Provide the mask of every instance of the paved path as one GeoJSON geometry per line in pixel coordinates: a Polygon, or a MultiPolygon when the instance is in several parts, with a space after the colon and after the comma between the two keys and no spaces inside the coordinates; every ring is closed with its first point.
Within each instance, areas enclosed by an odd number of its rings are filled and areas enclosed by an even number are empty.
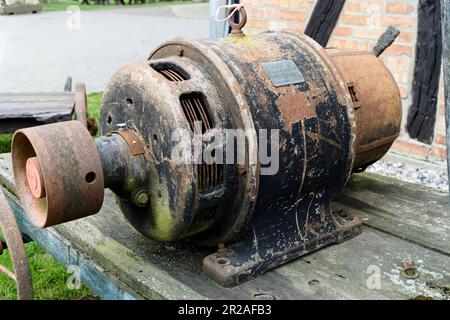
{"type": "Polygon", "coordinates": [[[167,7],[161,8],[117,9],[94,11],[81,11],[80,30],[68,30],[67,21],[72,17],[66,11],[14,16],[0,16],[0,92],[41,91],[58,91],[63,89],[66,76],[71,75],[74,81],[86,81],[88,91],[101,91],[114,72],[121,66],[147,57],[154,48],[163,42],[175,37],[185,35],[197,38],[208,38],[208,24],[207,9],[190,5],[183,5],[175,8],[167,7]]]}

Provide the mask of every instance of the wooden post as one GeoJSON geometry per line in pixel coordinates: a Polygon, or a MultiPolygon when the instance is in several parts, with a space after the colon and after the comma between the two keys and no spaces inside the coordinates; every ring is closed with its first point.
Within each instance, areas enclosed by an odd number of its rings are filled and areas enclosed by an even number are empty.
{"type": "Polygon", "coordinates": [[[445,109],[446,125],[447,147],[447,161],[449,176],[450,181],[450,0],[441,0],[442,24],[443,53],[443,63],[445,83],[444,85],[445,93],[445,109]]]}
{"type": "Polygon", "coordinates": [[[306,25],[305,34],[312,38],[325,48],[330,38],[337,23],[346,0],[318,0],[312,13],[307,26],[306,25]]]}

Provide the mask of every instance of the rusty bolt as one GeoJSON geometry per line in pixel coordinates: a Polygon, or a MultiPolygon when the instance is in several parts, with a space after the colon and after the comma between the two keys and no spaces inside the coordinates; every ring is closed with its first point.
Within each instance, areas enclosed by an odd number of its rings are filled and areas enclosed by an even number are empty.
{"type": "Polygon", "coordinates": [[[149,201],[149,197],[147,191],[143,190],[141,190],[136,194],[134,199],[136,204],[137,205],[142,207],[146,206],[149,201]]]}
{"type": "Polygon", "coordinates": [[[226,255],[227,251],[226,247],[224,243],[219,243],[217,253],[218,256],[223,257],[226,255]]]}
{"type": "Polygon", "coordinates": [[[402,276],[403,276],[409,279],[413,279],[418,278],[420,274],[417,272],[415,264],[413,260],[409,258],[406,258],[401,261],[401,265],[403,269],[402,274],[401,272],[402,276]]]}
{"type": "Polygon", "coordinates": [[[184,55],[184,51],[181,47],[177,47],[176,50],[178,56],[182,57],[184,55]]]}
{"type": "Polygon", "coordinates": [[[242,164],[238,164],[237,167],[238,173],[241,175],[245,175],[247,171],[246,167],[244,167],[246,166],[242,164]]]}
{"type": "Polygon", "coordinates": [[[409,258],[406,258],[401,261],[401,265],[404,270],[410,270],[415,269],[415,265],[414,261],[409,258]]]}

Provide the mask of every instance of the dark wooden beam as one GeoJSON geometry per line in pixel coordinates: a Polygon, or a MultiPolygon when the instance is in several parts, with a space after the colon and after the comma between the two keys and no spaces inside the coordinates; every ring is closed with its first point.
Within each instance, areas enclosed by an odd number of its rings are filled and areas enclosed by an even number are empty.
{"type": "Polygon", "coordinates": [[[442,25],[443,41],[443,61],[445,85],[444,84],[445,92],[445,110],[446,125],[447,147],[447,159],[449,178],[450,182],[450,31],[450,0],[441,0],[442,25]]]}
{"type": "Polygon", "coordinates": [[[345,0],[318,0],[305,30],[305,34],[312,38],[325,48],[338,21],[341,12],[345,4],[345,0]]]}
{"type": "Polygon", "coordinates": [[[413,101],[408,113],[407,125],[406,127],[410,137],[425,143],[431,144],[433,140],[436,119],[437,103],[441,65],[442,51],[441,10],[440,1],[430,0],[419,0],[418,9],[418,33],[416,49],[416,59],[412,89],[413,101]]]}

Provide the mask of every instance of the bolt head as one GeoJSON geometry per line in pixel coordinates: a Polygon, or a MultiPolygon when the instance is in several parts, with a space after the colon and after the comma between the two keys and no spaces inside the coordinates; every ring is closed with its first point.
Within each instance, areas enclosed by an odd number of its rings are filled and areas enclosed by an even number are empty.
{"type": "Polygon", "coordinates": [[[139,192],[138,192],[135,197],[135,201],[136,205],[143,207],[147,205],[149,201],[149,197],[147,191],[143,190],[139,192]]]}

